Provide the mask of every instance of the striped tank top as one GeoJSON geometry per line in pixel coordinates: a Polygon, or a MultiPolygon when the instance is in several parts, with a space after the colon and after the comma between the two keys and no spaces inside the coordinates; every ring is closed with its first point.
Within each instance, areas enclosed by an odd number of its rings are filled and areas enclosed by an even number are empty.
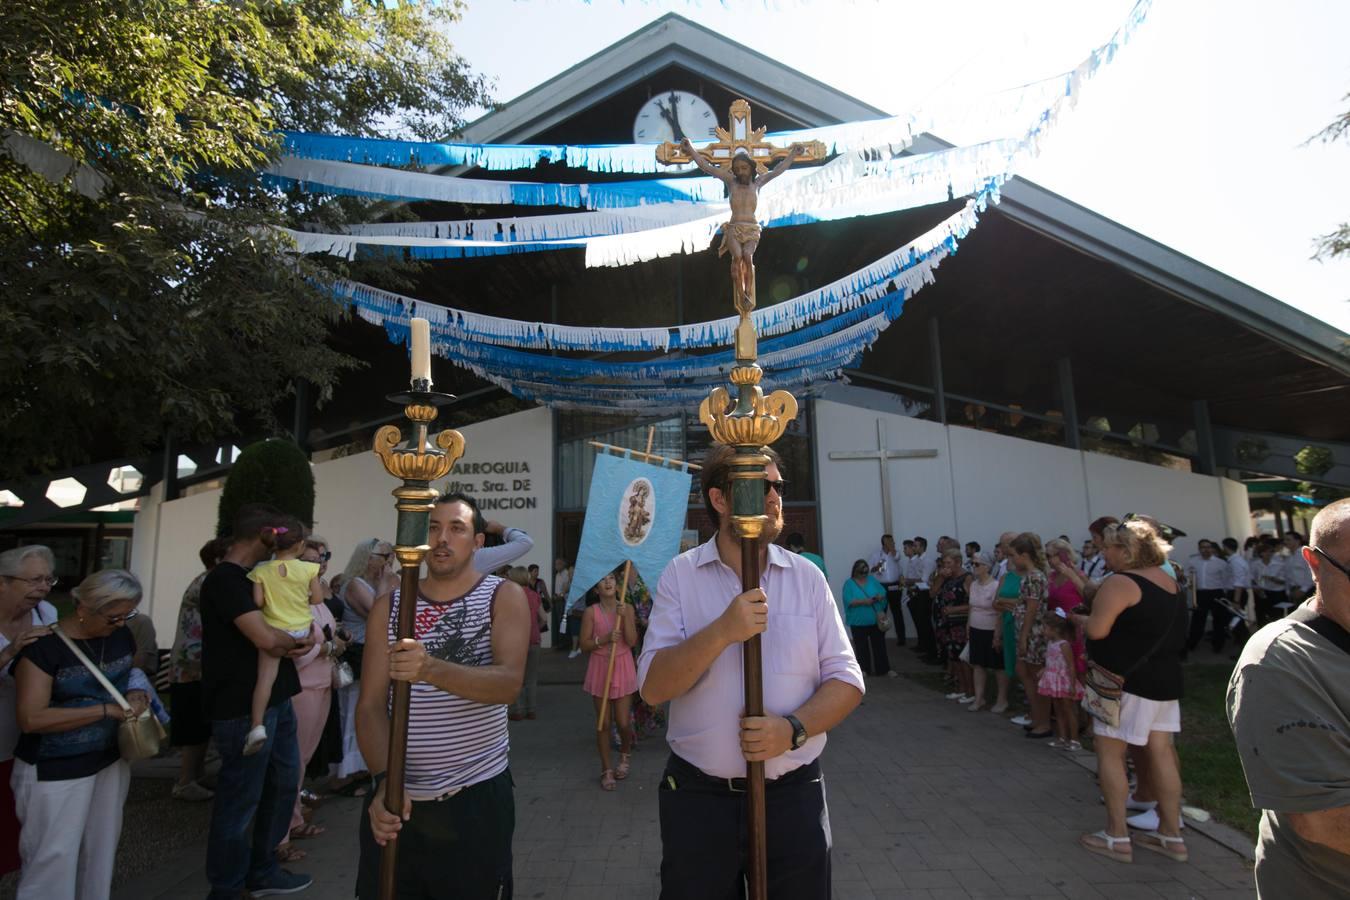
{"type": "MultiPolygon", "coordinates": [[[[415,800],[432,800],[451,790],[486,781],[507,769],[509,745],[506,705],[485,704],[455,696],[427,683],[412,683],[405,781],[408,796],[415,800]]],[[[415,621],[415,637],[434,658],[462,665],[479,666],[492,664],[491,636],[493,599],[503,578],[485,575],[466,595],[446,602],[433,602],[419,595],[415,621]]],[[[388,639],[395,642],[400,592],[393,592],[388,627],[388,639]]]]}

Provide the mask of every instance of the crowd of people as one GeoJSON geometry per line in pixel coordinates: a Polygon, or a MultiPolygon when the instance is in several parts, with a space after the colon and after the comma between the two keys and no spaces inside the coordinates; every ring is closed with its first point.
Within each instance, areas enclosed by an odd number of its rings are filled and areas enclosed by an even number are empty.
{"type": "MultiPolygon", "coordinates": [[[[1299,605],[1312,591],[1312,577],[1298,532],[1247,539],[1199,540],[1196,554],[1179,563],[1170,559],[1173,529],[1143,515],[1123,521],[1106,516],[1091,523],[1080,551],[1065,534],[1046,541],[1032,532],[1005,532],[986,553],[980,543],[939,536],[932,556],[923,535],[897,542],[887,533],[869,557],[856,560],[837,595],[861,668],[869,676],[894,676],[886,640],[944,671],[949,698],[976,712],[1008,713],[1029,739],[1045,739],[1051,748],[1080,751],[1082,730],[1091,725],[1108,816],[1105,830],[1082,837],[1083,847],[1111,858],[1129,860],[1135,844],[1179,860],[1187,857],[1179,818],[1180,774],[1172,736],[1179,731],[1183,660],[1204,639],[1208,623],[1211,646],[1219,653],[1231,636],[1244,641],[1251,631],[1299,605]],[[1009,685],[1020,685],[1026,709],[1012,717],[1009,685]],[[1127,788],[1127,768],[1134,770],[1137,783],[1133,793],[1127,788]],[[1092,715],[1082,711],[1085,692],[1092,715]],[[916,640],[907,641],[907,620],[916,640]]],[[[805,543],[795,534],[787,545],[801,553],[805,543]]]]}
{"type": "MultiPolygon", "coordinates": [[[[257,505],[241,509],[230,535],[201,547],[202,572],[185,589],[169,665],[171,742],[182,754],[174,798],[213,802],[205,868],[215,897],[302,891],[312,879],[282,867],[305,858],[297,842],[324,833],[307,813],[318,798],[301,787],[304,772],[329,778],[327,788],[367,798],[357,896],[375,897],[381,844],[399,837],[401,896],[430,895],[425,879],[452,858],[483,897],[510,888],[513,807],[507,722],[535,720],[540,638],[553,621],[586,659],[583,689],[593,697],[600,789],[612,792],[629,775],[635,740],[643,733],[663,732],[671,749],[659,798],[672,896],[693,896],[700,886],[679,881],[683,858],[731,877],[741,863],[715,849],[715,838],[734,823],[745,759],[770,762],[771,801],[784,816],[825,815],[817,760],[825,735],[862,699],[866,677],[896,676],[889,654],[915,652],[947,678],[950,699],[975,712],[1009,714],[1029,739],[1074,752],[1090,725],[1106,816],[1105,827],[1080,839],[1085,850],[1127,863],[1137,847],[1183,862],[1188,856],[1180,817],[1181,772],[1172,737],[1181,729],[1182,661],[1208,633],[1215,649],[1301,602],[1322,575],[1301,536],[1199,542],[1197,554],[1181,563],[1170,560],[1172,529],[1146,516],[1096,519],[1079,551],[1068,538],[1007,531],[991,547],[940,536],[930,557],[923,536],[897,542],[888,534],[832,593],[824,561],[791,534],[784,549],[765,531],[764,590],[739,590],[740,547],[721,534],[677,558],[661,577],[659,605],[635,573],[613,572],[565,609],[573,571],[557,559],[551,584],[516,562],[533,547],[527,534],[484,519],[471,498],[452,493],[433,507],[425,577],[419,583],[414,639],[398,641],[394,626],[401,600],[392,545],[375,537],[358,543],[341,573],[329,579],[330,544],[281,511],[257,505]],[[413,684],[405,802],[411,818],[384,811],[389,686],[396,680],[413,684]],[[717,729],[741,690],[736,643],[766,630],[766,714],[717,729]],[[436,837],[469,821],[476,826],[450,847],[436,837]],[[204,764],[212,741],[221,763],[212,777],[204,764]]],[[[136,624],[142,586],[129,571],[103,569],[75,586],[67,616],[46,600],[55,583],[52,553],[43,546],[0,552],[0,807],[0,868],[21,870],[19,898],[107,896],[131,773],[118,733],[148,709],[167,720],[150,678],[155,663],[136,624]]],[[[828,825],[823,836],[798,831],[782,844],[770,878],[806,891],[828,855],[828,825]]],[[[727,504],[716,452],[706,462],[704,500],[714,522],[727,504]]],[[[1272,820],[1271,857],[1280,841],[1309,840],[1293,810],[1272,820]]],[[[771,468],[766,504],[781,531],[781,497],[771,468]]],[[[1261,653],[1276,652],[1266,630],[1261,653]]]]}

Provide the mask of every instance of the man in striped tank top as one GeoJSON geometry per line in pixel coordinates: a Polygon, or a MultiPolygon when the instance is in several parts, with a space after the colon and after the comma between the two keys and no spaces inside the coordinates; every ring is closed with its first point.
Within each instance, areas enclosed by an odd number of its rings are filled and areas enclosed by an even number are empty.
{"type": "Polygon", "coordinates": [[[397,896],[402,900],[472,900],[512,896],[511,845],[514,826],[514,801],[508,762],[507,708],[521,688],[532,623],[524,590],[508,580],[474,571],[474,551],[483,545],[486,523],[473,500],[457,492],[440,498],[431,512],[426,577],[419,582],[414,639],[395,641],[400,592],[377,599],[370,612],[357,717],[357,740],[376,782],[361,830],[357,897],[370,900],[378,896],[380,849],[388,840],[399,840],[397,896]],[[387,764],[391,680],[412,682],[403,818],[385,811],[383,774],[387,764]],[[388,641],[375,639],[383,631],[388,641]]]}

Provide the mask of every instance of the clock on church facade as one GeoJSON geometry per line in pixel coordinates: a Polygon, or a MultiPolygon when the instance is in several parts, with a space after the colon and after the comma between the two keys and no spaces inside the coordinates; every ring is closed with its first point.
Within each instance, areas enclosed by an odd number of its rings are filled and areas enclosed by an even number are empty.
{"type": "Polygon", "coordinates": [[[635,117],[633,133],[635,143],[658,143],[669,141],[677,143],[684,138],[697,142],[716,140],[717,117],[710,105],[698,95],[686,91],[670,90],[654,95],[643,104],[635,117]]]}

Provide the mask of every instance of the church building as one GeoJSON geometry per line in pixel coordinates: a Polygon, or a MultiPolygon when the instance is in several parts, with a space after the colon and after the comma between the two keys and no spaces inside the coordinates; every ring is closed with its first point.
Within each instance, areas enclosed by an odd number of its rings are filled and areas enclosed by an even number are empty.
{"type": "MultiPolygon", "coordinates": [[[[1013,177],[928,285],[905,302],[902,314],[837,377],[794,387],[802,411],[776,447],[784,456],[786,533],[797,532],[825,559],[836,593],[854,560],[872,553],[882,533],[991,543],[1006,529],[1085,538],[1087,523],[1098,516],[1149,513],[1187,532],[1177,551],[1188,556],[1198,538],[1244,537],[1253,531],[1251,483],[1278,480],[1350,490],[1350,417],[1332,412],[1350,409],[1350,336],[1305,313],[1028,181],[1013,177]]],[[[461,140],[479,144],[619,144],[705,138],[707,121],[723,121],[736,98],[749,100],[756,124],[777,132],[881,118],[889,115],[673,13],[663,17],[468,125],[461,140]]],[[[554,558],[575,559],[594,457],[593,441],[640,449],[655,428],[653,453],[697,462],[710,440],[693,404],[683,409],[566,408],[536,404],[437,356],[432,362],[436,387],[460,396],[438,424],[462,430],[468,449],[446,485],[478,497],[486,517],[527,530],[536,544],[525,560],[549,572],[554,558]]],[[[732,315],[727,263],[713,247],[624,266],[587,268],[582,249],[430,260],[411,294],[424,303],[527,321],[612,328],[673,327],[732,315]]],[[[263,434],[209,447],[168,447],[151,459],[110,461],[65,474],[88,488],[80,501],[63,507],[31,489],[0,523],[0,547],[66,528],[86,545],[59,575],[77,579],[105,554],[87,510],[139,498],[130,530],[119,524],[129,564],[147,583],[147,605],[160,635],[172,635],[181,591],[198,571],[196,549],[213,534],[220,485],[238,448],[263,434]],[[121,466],[142,476],[133,487],[104,484],[121,466]]],[[[383,395],[406,386],[406,349],[355,315],[334,330],[334,345],[369,364],[345,378],[322,407],[301,392],[284,417],[315,464],[316,530],[331,542],[336,572],[358,539],[394,536],[393,482],[370,449],[374,430],[400,417],[383,395]]],[[[755,259],[761,308],[825,285],[894,250],[962,209],[961,197],[903,211],[767,229],[755,259]]],[[[543,163],[523,173],[446,168],[444,177],[606,184],[636,177],[543,163]]],[[[422,221],[535,215],[563,210],[418,201],[410,209],[422,221]]],[[[695,478],[686,529],[703,540],[712,535],[695,478]]],[[[938,134],[922,134],[909,147],[914,154],[950,147],[938,134]]],[[[765,391],[780,387],[766,366],[765,391]]]]}

